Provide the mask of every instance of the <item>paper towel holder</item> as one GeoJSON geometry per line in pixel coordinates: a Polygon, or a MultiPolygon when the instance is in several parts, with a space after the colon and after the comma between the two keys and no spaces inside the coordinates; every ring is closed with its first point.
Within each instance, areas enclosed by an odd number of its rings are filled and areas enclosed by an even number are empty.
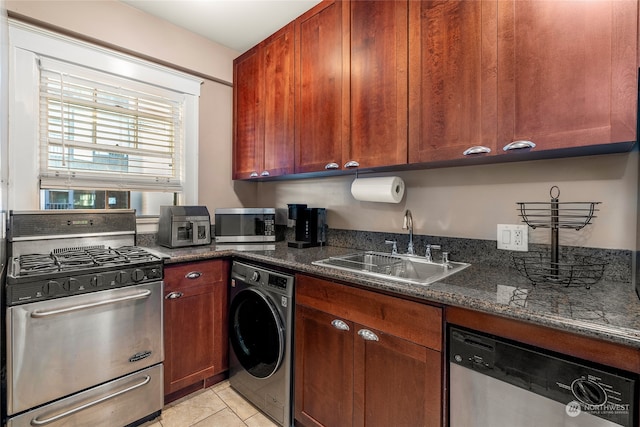
{"type": "Polygon", "coordinates": [[[356,179],[351,183],[351,194],[356,200],[368,202],[400,203],[405,194],[405,185],[403,179],[397,176],[391,176],[387,177],[380,177],[356,179]]]}

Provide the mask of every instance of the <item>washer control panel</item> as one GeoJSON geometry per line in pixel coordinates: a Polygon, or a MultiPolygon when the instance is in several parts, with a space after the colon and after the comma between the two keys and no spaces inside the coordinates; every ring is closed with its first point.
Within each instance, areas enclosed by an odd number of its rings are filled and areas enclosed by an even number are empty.
{"type": "Polygon", "coordinates": [[[232,280],[238,280],[254,286],[258,286],[290,296],[293,295],[294,276],[292,275],[258,266],[246,264],[241,262],[235,261],[232,265],[232,280]]]}

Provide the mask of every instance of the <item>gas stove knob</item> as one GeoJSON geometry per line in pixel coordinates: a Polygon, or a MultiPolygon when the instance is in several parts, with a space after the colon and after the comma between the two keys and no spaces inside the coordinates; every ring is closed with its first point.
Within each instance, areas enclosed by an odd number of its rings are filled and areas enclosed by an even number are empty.
{"type": "Polygon", "coordinates": [[[145,275],[144,271],[140,269],[134,269],[131,274],[131,277],[134,282],[138,282],[144,279],[145,275]]]}
{"type": "Polygon", "coordinates": [[[100,287],[104,285],[104,278],[101,274],[97,274],[90,279],[90,285],[93,287],[100,287]]]}
{"type": "Polygon", "coordinates": [[[115,283],[119,285],[121,285],[126,284],[129,277],[129,273],[128,275],[126,271],[120,271],[116,273],[115,278],[115,283]]]}
{"type": "Polygon", "coordinates": [[[43,293],[48,296],[53,296],[58,294],[61,293],[61,288],[60,283],[54,280],[50,280],[49,282],[44,285],[43,286],[43,293]]]}
{"type": "Polygon", "coordinates": [[[62,286],[65,291],[69,292],[78,290],[80,284],[78,280],[74,278],[70,278],[64,282],[62,286]]]}
{"type": "Polygon", "coordinates": [[[162,270],[158,268],[152,268],[148,270],[147,271],[147,278],[150,279],[157,279],[162,277],[162,270]]]}

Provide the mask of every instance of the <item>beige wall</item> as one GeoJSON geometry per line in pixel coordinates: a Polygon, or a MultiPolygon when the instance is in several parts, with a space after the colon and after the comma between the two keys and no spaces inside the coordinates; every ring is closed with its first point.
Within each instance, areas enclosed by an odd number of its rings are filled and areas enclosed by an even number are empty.
{"type": "Polygon", "coordinates": [[[201,88],[200,108],[199,155],[198,166],[199,170],[198,191],[199,203],[207,206],[211,215],[217,207],[235,207],[250,206],[256,201],[257,189],[256,183],[244,182],[235,182],[231,180],[232,168],[232,88],[205,80],[201,88]]]}
{"type": "MultiPolygon", "coordinates": [[[[337,228],[402,233],[402,223],[405,209],[411,209],[414,222],[414,232],[418,234],[495,240],[497,223],[518,224],[519,220],[516,201],[548,201],[550,186],[557,185],[561,189],[560,201],[600,201],[598,216],[591,225],[580,231],[560,230],[560,243],[573,246],[600,247],[614,249],[635,249],[635,244],[638,153],[635,149],[630,153],[489,165],[436,169],[395,173],[404,179],[406,186],[405,196],[399,204],[364,202],[355,201],[349,192],[354,176],[265,183],[260,183],[259,202],[262,206],[272,205],[284,209],[287,203],[306,203],[312,207],[327,207],[329,228],[337,228]]],[[[537,243],[549,243],[550,237],[549,230],[537,229],[529,232],[530,241],[537,243]]]]}
{"type": "Polygon", "coordinates": [[[96,0],[88,1],[66,0],[7,0],[6,7],[11,17],[23,17],[31,21],[89,39],[98,41],[103,44],[163,63],[173,64],[211,79],[232,82],[233,78],[232,61],[239,53],[132,7],[116,0],[96,0]]]}
{"type": "MultiPolygon", "coordinates": [[[[412,209],[417,234],[486,239],[496,239],[496,223],[517,223],[516,201],[547,201],[550,186],[557,185],[561,188],[561,201],[601,201],[600,210],[594,224],[579,232],[561,230],[561,244],[618,249],[635,249],[638,177],[638,151],[622,154],[427,170],[398,173],[407,183],[406,197],[398,204],[357,202],[351,197],[349,189],[353,176],[260,183],[231,182],[232,126],[232,88],[214,81],[232,81],[232,59],[239,54],[114,0],[90,1],[9,1],[6,6],[13,17],[18,15],[75,33],[111,46],[187,70],[206,78],[200,100],[199,203],[206,205],[212,213],[216,207],[271,206],[284,210],[287,203],[303,203],[329,209],[328,220],[330,228],[400,232],[404,210],[412,209]],[[87,16],[101,18],[85,20],[87,16]]],[[[540,243],[549,241],[549,230],[530,231],[530,241],[540,243]]]]}

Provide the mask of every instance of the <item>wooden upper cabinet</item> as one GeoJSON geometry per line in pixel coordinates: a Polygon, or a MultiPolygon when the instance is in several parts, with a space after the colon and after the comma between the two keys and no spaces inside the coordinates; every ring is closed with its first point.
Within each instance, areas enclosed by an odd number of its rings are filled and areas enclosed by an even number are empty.
{"type": "Polygon", "coordinates": [[[409,12],[409,164],[462,158],[465,151],[469,149],[476,155],[488,152],[495,153],[497,132],[497,3],[493,1],[460,1],[439,0],[435,1],[409,1],[409,12]]]}
{"type": "Polygon", "coordinates": [[[341,1],[324,1],[297,19],[295,23],[296,39],[296,58],[295,62],[296,84],[295,173],[312,172],[342,168],[342,153],[343,145],[348,144],[349,132],[349,64],[348,58],[349,26],[349,3],[341,1]]]}
{"type": "Polygon", "coordinates": [[[293,173],[294,127],[294,39],[293,24],[289,24],[249,51],[234,60],[234,126],[233,179],[244,179],[269,176],[275,176],[293,173]]]}
{"type": "Polygon", "coordinates": [[[257,173],[263,158],[264,122],[264,114],[261,102],[263,86],[261,79],[262,70],[261,50],[259,45],[234,60],[233,122],[234,123],[233,160],[233,179],[248,179],[252,173],[257,173]]]}
{"type": "Polygon", "coordinates": [[[264,107],[265,118],[264,123],[264,161],[261,175],[273,176],[291,174],[294,170],[294,48],[294,24],[289,24],[264,42],[264,76],[263,80],[265,88],[264,107]]]}
{"type": "Polygon", "coordinates": [[[364,168],[402,164],[407,164],[408,54],[408,0],[388,1],[350,1],[351,83],[351,134],[350,143],[343,148],[343,161],[356,161],[364,168]]]}
{"type": "Polygon", "coordinates": [[[638,2],[625,0],[587,1],[498,1],[498,88],[499,147],[512,141],[531,140],[537,145],[535,150],[542,150],[634,141],[636,136],[637,93],[638,2]]]}
{"type": "Polygon", "coordinates": [[[638,91],[638,2],[633,0],[487,0],[467,1],[445,0],[326,0],[234,61],[234,179],[322,171],[328,166],[341,169],[353,161],[365,168],[457,160],[469,155],[505,155],[504,148],[513,142],[532,141],[537,151],[598,146],[610,145],[609,151],[627,150],[636,139],[638,91]]]}

